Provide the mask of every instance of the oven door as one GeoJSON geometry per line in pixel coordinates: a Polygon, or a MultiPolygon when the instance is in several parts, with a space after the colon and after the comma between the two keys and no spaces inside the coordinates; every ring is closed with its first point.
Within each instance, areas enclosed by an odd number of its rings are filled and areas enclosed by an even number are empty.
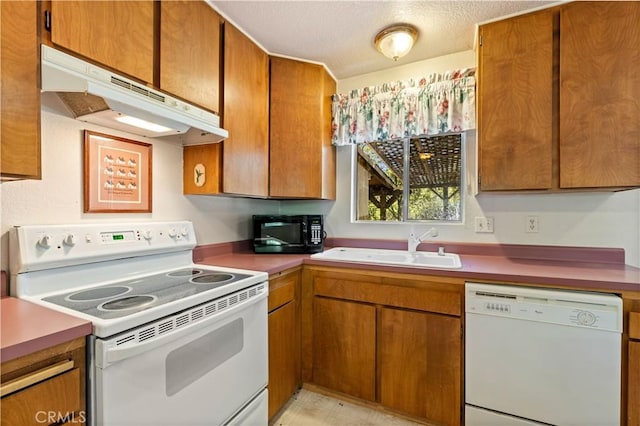
{"type": "MultiPolygon", "coordinates": [[[[95,412],[91,417],[96,425],[221,425],[242,414],[243,409],[263,391],[267,383],[268,372],[267,349],[267,287],[263,282],[260,287],[263,291],[256,296],[249,296],[248,291],[231,303],[228,296],[106,340],[97,339],[95,344],[94,381],[90,395],[95,412]],[[115,342],[128,339],[133,334],[133,340],[120,345],[115,342]],[[149,333],[155,336],[144,340],[149,333]],[[170,326],[175,329],[163,333],[170,326]],[[196,317],[196,321],[184,323],[196,317]]],[[[263,419],[257,423],[267,425],[267,409],[251,418],[263,419]]]]}

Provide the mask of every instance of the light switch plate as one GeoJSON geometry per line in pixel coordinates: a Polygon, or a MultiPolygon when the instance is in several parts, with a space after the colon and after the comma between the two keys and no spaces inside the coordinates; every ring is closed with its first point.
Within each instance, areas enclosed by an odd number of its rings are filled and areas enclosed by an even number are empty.
{"type": "Polygon", "coordinates": [[[494,222],[493,217],[475,217],[475,233],[494,233],[494,222]]]}

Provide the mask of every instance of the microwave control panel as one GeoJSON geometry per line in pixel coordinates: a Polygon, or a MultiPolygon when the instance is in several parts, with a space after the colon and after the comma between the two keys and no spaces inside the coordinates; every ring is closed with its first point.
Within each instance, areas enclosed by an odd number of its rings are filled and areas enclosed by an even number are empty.
{"type": "Polygon", "coordinates": [[[322,226],[319,221],[313,221],[310,226],[311,230],[310,236],[311,234],[311,236],[310,240],[312,244],[317,245],[321,244],[322,242],[322,226]]]}

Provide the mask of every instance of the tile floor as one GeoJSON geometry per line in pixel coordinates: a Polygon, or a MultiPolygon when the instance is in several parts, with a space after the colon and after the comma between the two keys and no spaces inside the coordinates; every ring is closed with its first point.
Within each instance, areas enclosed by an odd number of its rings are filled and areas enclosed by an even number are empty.
{"type": "Polygon", "coordinates": [[[291,399],[283,411],[270,422],[270,426],[400,426],[413,426],[419,424],[378,411],[322,395],[302,388],[291,399]]]}

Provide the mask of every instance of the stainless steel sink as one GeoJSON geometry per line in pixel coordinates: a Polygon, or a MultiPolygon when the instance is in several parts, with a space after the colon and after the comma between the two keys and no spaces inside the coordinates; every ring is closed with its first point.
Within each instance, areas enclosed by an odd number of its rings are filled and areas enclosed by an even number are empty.
{"type": "Polygon", "coordinates": [[[312,258],[324,260],[376,264],[392,265],[406,267],[415,267],[431,269],[458,269],[462,267],[461,260],[457,254],[449,253],[440,254],[431,252],[415,252],[413,253],[403,250],[371,249],[359,248],[337,247],[318,253],[311,255],[312,258]]]}

